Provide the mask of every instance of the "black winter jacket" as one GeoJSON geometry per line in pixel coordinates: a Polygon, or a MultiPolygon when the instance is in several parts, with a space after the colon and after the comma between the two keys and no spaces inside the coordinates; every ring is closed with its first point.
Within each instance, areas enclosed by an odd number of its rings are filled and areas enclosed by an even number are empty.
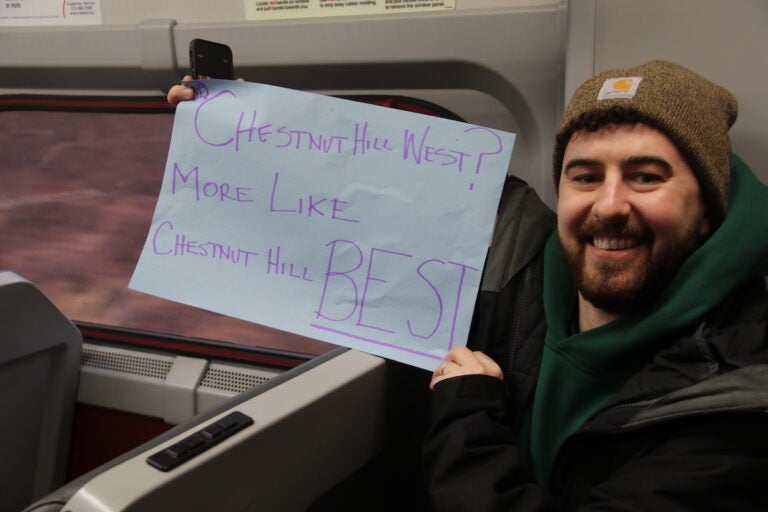
{"type": "MultiPolygon", "coordinates": [[[[505,373],[505,382],[485,376],[458,377],[440,382],[433,392],[433,422],[424,444],[424,463],[429,493],[435,510],[498,511],[768,511],[768,486],[760,483],[768,474],[768,295],[765,281],[752,282],[736,291],[695,329],[669,342],[644,369],[636,374],[559,449],[551,480],[544,486],[534,480],[522,433],[535,388],[545,329],[541,301],[541,244],[531,244],[525,261],[513,274],[483,285],[471,333],[472,349],[485,351],[498,361],[505,373]],[[522,318],[509,317],[515,305],[524,305],[522,318]]],[[[538,226],[551,227],[544,212],[538,226]]],[[[495,257],[492,249],[486,269],[495,257]]]]}

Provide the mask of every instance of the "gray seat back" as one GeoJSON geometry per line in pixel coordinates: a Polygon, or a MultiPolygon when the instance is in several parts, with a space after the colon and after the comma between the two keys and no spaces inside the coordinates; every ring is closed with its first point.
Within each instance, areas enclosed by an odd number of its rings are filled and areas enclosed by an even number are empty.
{"type": "Polygon", "coordinates": [[[2,416],[0,423],[0,512],[16,512],[34,500],[62,484],[64,480],[76,397],[82,337],[76,326],[34,285],[22,277],[10,271],[0,271],[0,409],[2,416]]]}

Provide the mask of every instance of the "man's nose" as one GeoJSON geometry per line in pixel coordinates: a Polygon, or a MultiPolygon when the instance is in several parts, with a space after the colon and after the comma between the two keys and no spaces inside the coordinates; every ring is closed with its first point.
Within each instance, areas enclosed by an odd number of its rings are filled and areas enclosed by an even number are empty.
{"type": "Polygon", "coordinates": [[[596,191],[595,201],[592,207],[592,213],[599,219],[605,222],[614,221],[621,218],[625,218],[630,214],[631,206],[629,199],[630,191],[620,176],[613,175],[607,176],[600,186],[596,191]]]}

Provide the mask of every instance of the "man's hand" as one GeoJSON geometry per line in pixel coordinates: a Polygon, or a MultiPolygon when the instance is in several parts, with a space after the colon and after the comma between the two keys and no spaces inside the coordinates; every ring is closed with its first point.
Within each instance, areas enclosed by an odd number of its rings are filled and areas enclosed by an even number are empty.
{"type": "MultiPolygon", "coordinates": [[[[177,106],[179,102],[193,99],[195,96],[195,92],[193,88],[183,85],[184,82],[193,80],[193,77],[189,75],[185,75],[181,83],[173,86],[169,90],[167,96],[167,100],[173,107],[177,106]]],[[[244,81],[244,78],[237,78],[237,81],[244,81]]]]}
{"type": "Polygon", "coordinates": [[[486,375],[503,380],[503,373],[499,365],[488,356],[481,352],[477,351],[472,351],[464,346],[458,346],[449,351],[442,362],[433,373],[432,379],[430,383],[430,389],[433,389],[436,384],[445,379],[465,375],[486,375]]]}
{"type": "MultiPolygon", "coordinates": [[[[194,99],[195,92],[193,88],[181,84],[177,84],[170,88],[167,95],[167,100],[174,108],[179,102],[194,99]]],[[[194,79],[189,75],[185,75],[181,82],[190,81],[194,79]]]]}

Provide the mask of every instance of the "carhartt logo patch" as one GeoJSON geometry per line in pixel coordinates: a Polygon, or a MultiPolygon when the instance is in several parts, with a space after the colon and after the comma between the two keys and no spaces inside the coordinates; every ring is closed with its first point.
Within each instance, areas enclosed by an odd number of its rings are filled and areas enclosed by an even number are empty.
{"type": "Polygon", "coordinates": [[[598,94],[597,99],[599,100],[623,98],[629,99],[633,98],[642,79],[642,77],[622,77],[616,78],[607,79],[604,83],[598,94]]]}

